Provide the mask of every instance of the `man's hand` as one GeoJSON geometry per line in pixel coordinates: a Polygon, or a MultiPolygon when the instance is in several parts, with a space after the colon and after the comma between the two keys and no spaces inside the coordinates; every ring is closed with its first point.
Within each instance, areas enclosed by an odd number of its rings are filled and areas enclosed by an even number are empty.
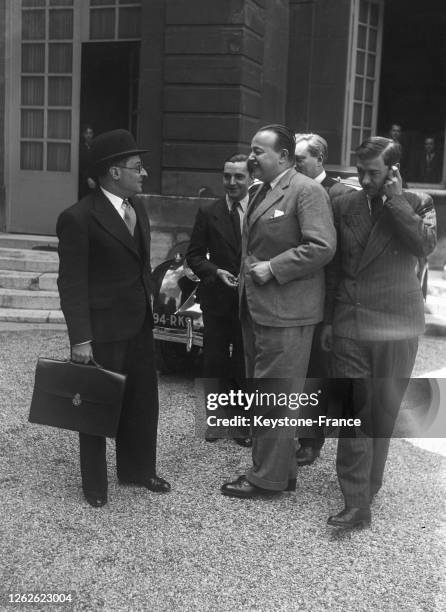
{"type": "Polygon", "coordinates": [[[216,273],[218,278],[226,285],[232,288],[234,288],[238,286],[238,278],[226,270],[222,269],[217,269],[216,273]]]}
{"type": "Polygon", "coordinates": [[[250,272],[253,279],[256,284],[261,285],[265,284],[273,278],[273,275],[268,261],[261,261],[251,264],[250,272]]]}
{"type": "Polygon", "coordinates": [[[322,329],[320,336],[320,340],[322,349],[327,352],[331,352],[333,345],[333,329],[332,325],[326,324],[322,329]]]}
{"type": "Polygon", "coordinates": [[[85,343],[78,345],[73,345],[71,348],[71,359],[73,362],[80,363],[88,364],[93,358],[93,352],[91,342],[87,342],[89,343],[85,343]]]}
{"type": "Polygon", "coordinates": [[[392,166],[389,171],[388,177],[385,182],[384,187],[384,193],[390,201],[394,195],[403,195],[402,182],[402,178],[400,174],[398,166],[392,166]]]}

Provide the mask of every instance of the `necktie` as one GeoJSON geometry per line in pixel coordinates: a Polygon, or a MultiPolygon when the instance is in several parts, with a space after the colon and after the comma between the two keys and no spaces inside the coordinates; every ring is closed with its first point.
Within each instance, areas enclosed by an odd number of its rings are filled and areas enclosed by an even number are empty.
{"type": "Polygon", "coordinates": [[[122,205],[124,211],[124,215],[123,219],[131,235],[133,236],[136,224],[136,214],[132,206],[128,200],[124,198],[122,205]]]}
{"type": "Polygon", "coordinates": [[[248,217],[250,217],[254,211],[265,198],[267,194],[270,190],[272,186],[268,183],[264,183],[260,190],[254,198],[249,210],[248,217]]]}
{"type": "Polygon", "coordinates": [[[239,203],[240,202],[236,201],[232,203],[230,214],[232,224],[234,231],[235,236],[237,245],[240,245],[241,241],[241,233],[240,218],[238,210],[239,203]]]}
{"type": "Polygon", "coordinates": [[[383,206],[383,202],[381,196],[376,196],[371,199],[370,206],[371,218],[372,224],[375,224],[380,215],[383,206]]]}

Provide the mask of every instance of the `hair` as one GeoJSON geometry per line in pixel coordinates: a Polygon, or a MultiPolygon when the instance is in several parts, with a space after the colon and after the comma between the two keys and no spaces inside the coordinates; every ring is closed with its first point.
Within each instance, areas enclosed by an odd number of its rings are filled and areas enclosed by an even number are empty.
{"type": "Polygon", "coordinates": [[[228,163],[247,162],[248,160],[248,155],[244,154],[234,154],[224,160],[224,164],[228,163]]]}
{"type": "Polygon", "coordinates": [[[295,147],[296,143],[295,139],[295,135],[293,131],[287,127],[281,124],[270,124],[261,127],[257,132],[267,131],[271,131],[277,135],[277,140],[274,148],[276,151],[280,151],[284,149],[288,151],[288,157],[290,162],[294,164],[295,160],[295,147]]]}
{"type": "Polygon", "coordinates": [[[307,149],[312,157],[321,157],[323,162],[326,162],[328,155],[328,145],[326,140],[321,136],[317,134],[311,133],[306,134],[296,134],[295,138],[296,144],[300,142],[307,142],[307,149]]]}
{"type": "Polygon", "coordinates": [[[363,141],[359,147],[355,151],[358,160],[366,160],[373,159],[381,155],[385,164],[389,166],[393,165],[399,162],[401,157],[401,147],[399,143],[397,143],[391,139],[377,136],[375,137],[371,137],[363,141]]]}

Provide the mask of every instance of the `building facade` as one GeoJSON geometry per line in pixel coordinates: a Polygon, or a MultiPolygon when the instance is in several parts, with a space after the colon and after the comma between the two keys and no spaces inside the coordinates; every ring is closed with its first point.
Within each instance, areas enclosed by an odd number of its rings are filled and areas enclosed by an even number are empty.
{"type": "Polygon", "coordinates": [[[329,141],[329,163],[334,171],[353,172],[353,150],[368,135],[387,132],[394,122],[402,126],[404,152],[409,161],[407,181],[420,182],[414,168],[424,155],[424,138],[434,137],[439,173],[438,180],[424,187],[437,190],[440,203],[446,175],[443,162],[446,84],[444,27],[446,23],[442,0],[413,3],[393,0],[0,0],[0,27],[3,32],[0,49],[0,132],[3,149],[0,167],[0,230],[11,232],[53,234],[58,213],[77,199],[81,125],[91,124],[96,133],[120,127],[129,128],[143,145],[151,149],[144,160],[150,172],[145,191],[162,196],[167,217],[187,198],[203,193],[221,194],[221,170],[223,159],[237,151],[248,151],[252,134],[264,122],[285,122],[299,132],[319,132],[329,141]]]}

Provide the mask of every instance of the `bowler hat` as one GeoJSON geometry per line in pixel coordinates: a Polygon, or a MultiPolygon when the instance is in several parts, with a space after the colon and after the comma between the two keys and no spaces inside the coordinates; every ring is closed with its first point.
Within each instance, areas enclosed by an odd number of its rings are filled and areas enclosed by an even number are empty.
{"type": "Polygon", "coordinates": [[[144,153],[148,151],[147,149],[139,149],[133,136],[129,131],[122,129],[118,129],[106,132],[99,135],[93,139],[91,147],[91,166],[97,166],[98,164],[118,158],[122,158],[144,153]]]}

